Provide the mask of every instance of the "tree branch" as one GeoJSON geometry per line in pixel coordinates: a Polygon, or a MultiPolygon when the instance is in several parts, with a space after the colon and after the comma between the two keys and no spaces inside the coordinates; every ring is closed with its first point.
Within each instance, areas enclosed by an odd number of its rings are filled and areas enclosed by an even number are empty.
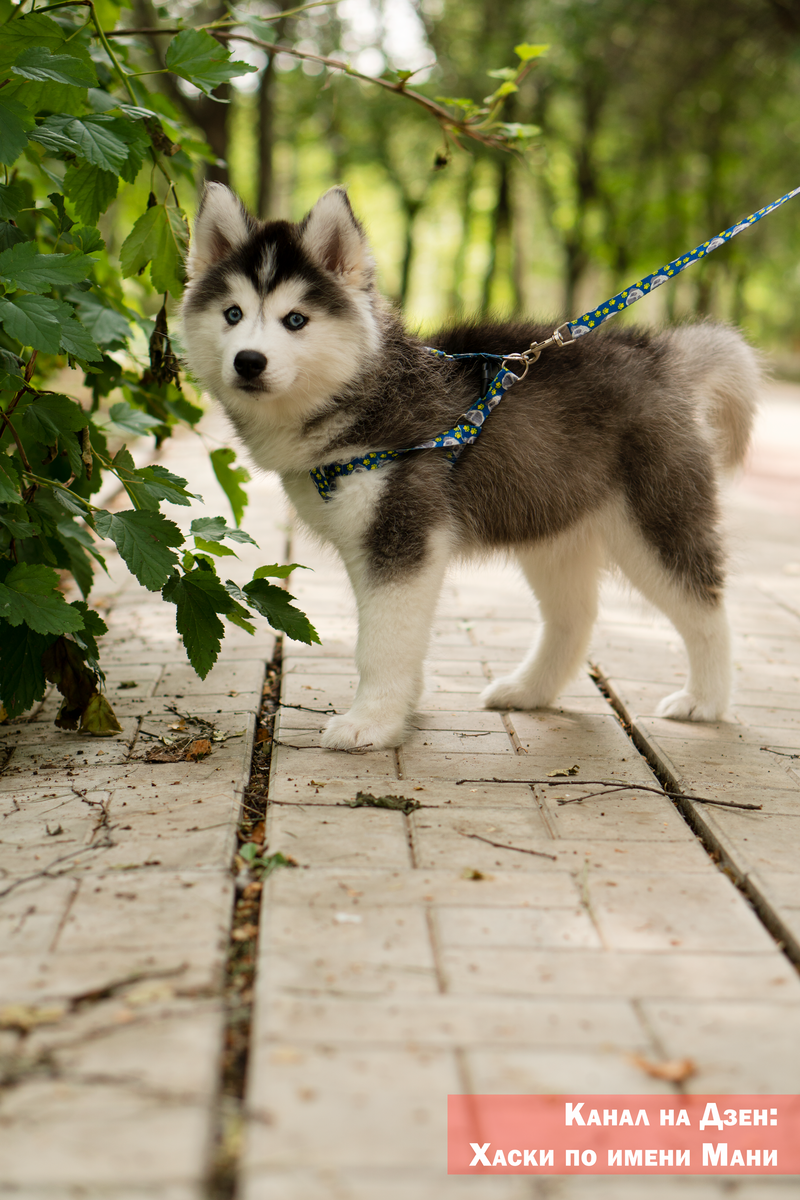
{"type": "MultiPolygon", "coordinates": [[[[299,59],[320,63],[328,68],[379,87],[405,97],[421,107],[440,124],[445,134],[457,142],[461,135],[494,149],[510,150],[506,139],[482,131],[477,122],[468,119],[460,121],[441,105],[421,94],[406,87],[404,82],[396,82],[360,72],[340,60],[300,50],[290,46],[281,45],[240,33],[211,26],[206,30],[222,42],[241,41],[258,47],[271,54],[286,54],[299,59]]],[[[108,37],[167,35],[175,35],[183,31],[178,28],[149,28],[116,30],[108,33],[108,37]]]]}

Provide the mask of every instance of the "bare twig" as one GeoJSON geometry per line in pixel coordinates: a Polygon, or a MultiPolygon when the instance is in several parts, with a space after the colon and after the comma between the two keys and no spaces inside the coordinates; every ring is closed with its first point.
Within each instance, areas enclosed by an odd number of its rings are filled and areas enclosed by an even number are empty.
{"type": "Polygon", "coordinates": [[[558,799],[557,804],[562,805],[580,803],[588,799],[605,796],[622,791],[644,791],[660,796],[666,796],[671,799],[681,799],[708,804],[745,810],[760,811],[763,806],[751,804],[712,799],[654,787],[642,784],[620,784],[615,781],[591,780],[542,779],[506,780],[496,778],[488,779],[464,779],[456,781],[456,785],[467,783],[523,784],[529,786],[566,786],[573,787],[587,785],[601,785],[605,790],[567,799],[558,799]]]}
{"type": "Polygon", "coordinates": [[[336,715],[336,710],[332,708],[322,710],[308,707],[300,704],[294,705],[281,702],[280,704],[280,708],[284,708],[321,714],[326,715],[336,715]]]}
{"type": "Polygon", "coordinates": [[[457,831],[463,836],[481,841],[493,847],[518,852],[524,853],[549,859],[556,862],[558,857],[547,853],[530,849],[522,848],[511,845],[499,843],[474,833],[466,833],[463,831],[457,831]]]}

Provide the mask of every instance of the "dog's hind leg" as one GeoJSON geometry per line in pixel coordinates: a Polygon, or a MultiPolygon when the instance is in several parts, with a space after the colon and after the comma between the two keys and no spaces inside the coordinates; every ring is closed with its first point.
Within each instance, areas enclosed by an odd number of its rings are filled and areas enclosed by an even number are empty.
{"type": "Polygon", "coordinates": [[[609,542],[612,558],[635,587],[670,619],[685,643],[689,661],[689,677],[685,687],[662,700],[656,710],[656,715],[678,720],[713,721],[721,719],[729,702],[732,672],[730,629],[723,599],[719,548],[710,540],[696,549],[697,566],[692,571],[688,546],[684,572],[668,570],[655,549],[650,546],[631,523],[626,523],[609,542]],[[717,576],[718,583],[708,583],[709,576],[717,576]]]}
{"type": "Polygon", "coordinates": [[[401,744],[407,731],[408,720],[420,697],[423,685],[423,663],[428,645],[431,624],[450,554],[449,536],[441,532],[429,536],[424,558],[416,567],[389,579],[382,579],[372,570],[368,555],[361,553],[344,558],[357,601],[359,623],[356,658],[360,679],[353,705],[348,712],[331,718],[322,737],[325,748],[345,750],[389,748],[401,744]]]}
{"type": "Polygon", "coordinates": [[[481,698],[488,708],[534,709],[550,705],[580,667],[585,657],[597,613],[599,576],[604,564],[603,544],[587,530],[569,532],[547,544],[516,552],[519,563],[539,602],[542,624],[538,638],[528,655],[512,674],[499,678],[485,689],[481,698]]]}

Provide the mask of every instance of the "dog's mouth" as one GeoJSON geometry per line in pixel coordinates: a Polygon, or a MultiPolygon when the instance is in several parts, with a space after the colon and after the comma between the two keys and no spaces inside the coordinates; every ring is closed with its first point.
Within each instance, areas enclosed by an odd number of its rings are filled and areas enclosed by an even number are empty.
{"type": "Polygon", "coordinates": [[[249,395],[262,395],[270,393],[269,385],[265,382],[247,381],[241,381],[236,384],[237,389],[249,395]]]}

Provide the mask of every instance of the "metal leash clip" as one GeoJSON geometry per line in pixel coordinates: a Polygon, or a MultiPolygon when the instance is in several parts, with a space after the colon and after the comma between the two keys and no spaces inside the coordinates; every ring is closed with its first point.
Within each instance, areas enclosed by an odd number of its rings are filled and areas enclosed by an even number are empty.
{"type": "Polygon", "coordinates": [[[507,363],[516,362],[524,364],[523,373],[517,376],[517,382],[525,378],[531,365],[537,361],[543,350],[553,345],[563,347],[574,343],[576,339],[572,334],[569,322],[566,322],[554,330],[549,338],[541,342],[531,344],[528,350],[520,353],[513,353],[506,356],[503,360],[503,368],[507,363]]]}

